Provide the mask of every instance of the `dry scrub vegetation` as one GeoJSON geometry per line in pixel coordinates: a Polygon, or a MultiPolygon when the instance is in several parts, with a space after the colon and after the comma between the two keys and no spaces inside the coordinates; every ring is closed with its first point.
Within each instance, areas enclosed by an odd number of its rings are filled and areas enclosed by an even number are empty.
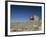
{"type": "Polygon", "coordinates": [[[33,20],[29,20],[25,22],[21,22],[11,23],[11,27],[9,28],[11,28],[11,32],[16,32],[27,31],[37,31],[41,30],[41,20],[36,20],[38,21],[33,20]]]}

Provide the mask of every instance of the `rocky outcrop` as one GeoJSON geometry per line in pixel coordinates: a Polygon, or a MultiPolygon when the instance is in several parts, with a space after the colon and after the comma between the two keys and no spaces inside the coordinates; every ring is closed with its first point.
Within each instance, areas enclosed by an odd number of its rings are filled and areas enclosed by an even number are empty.
{"type": "Polygon", "coordinates": [[[31,16],[29,19],[29,20],[38,21],[40,18],[37,16],[31,16]]]}
{"type": "Polygon", "coordinates": [[[21,22],[17,23],[19,22],[15,23],[15,24],[13,28],[11,30],[12,32],[16,32],[25,31],[36,31],[41,30],[41,19],[40,21],[38,16],[31,16],[28,21],[27,21],[23,23],[24,22],[21,22]]]}

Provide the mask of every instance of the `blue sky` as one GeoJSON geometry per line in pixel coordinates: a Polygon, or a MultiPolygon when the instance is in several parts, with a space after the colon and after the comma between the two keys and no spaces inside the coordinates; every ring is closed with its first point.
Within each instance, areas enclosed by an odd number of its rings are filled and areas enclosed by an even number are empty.
{"type": "Polygon", "coordinates": [[[41,17],[41,7],[39,6],[28,6],[16,5],[11,5],[10,10],[11,8],[11,22],[22,21],[24,21],[28,19],[28,17],[30,17],[34,15],[41,17]]]}

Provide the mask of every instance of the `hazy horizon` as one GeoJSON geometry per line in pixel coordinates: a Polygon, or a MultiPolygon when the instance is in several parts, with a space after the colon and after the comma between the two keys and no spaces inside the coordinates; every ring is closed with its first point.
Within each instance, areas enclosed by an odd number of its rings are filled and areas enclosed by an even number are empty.
{"type": "Polygon", "coordinates": [[[27,20],[28,20],[28,18],[34,15],[41,17],[41,6],[28,6],[16,5],[11,5],[10,9],[11,7],[11,19],[10,17],[12,23],[13,22],[18,22],[16,21],[20,22],[23,22],[27,20]]]}

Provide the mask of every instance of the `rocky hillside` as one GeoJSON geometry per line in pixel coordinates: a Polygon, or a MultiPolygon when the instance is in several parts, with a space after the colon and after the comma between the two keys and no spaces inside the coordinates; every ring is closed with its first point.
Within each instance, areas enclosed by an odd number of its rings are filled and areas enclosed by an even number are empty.
{"type": "Polygon", "coordinates": [[[15,32],[26,31],[37,31],[41,30],[41,21],[38,16],[33,16],[31,17],[30,17],[28,21],[24,22],[21,22],[11,23],[11,32],[15,32]]]}

